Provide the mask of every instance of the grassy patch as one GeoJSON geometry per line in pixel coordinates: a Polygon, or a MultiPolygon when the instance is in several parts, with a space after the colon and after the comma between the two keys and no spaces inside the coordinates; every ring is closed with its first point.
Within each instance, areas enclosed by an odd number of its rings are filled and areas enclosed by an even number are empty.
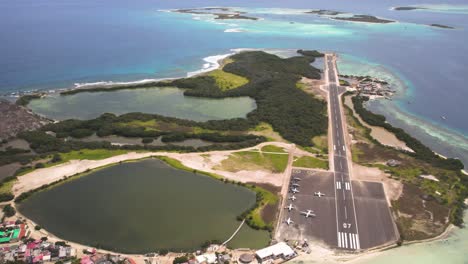
{"type": "Polygon", "coordinates": [[[297,81],[299,82],[296,82],[296,86],[297,88],[302,90],[306,89],[306,85],[301,81],[297,81]]]}
{"type": "Polygon", "coordinates": [[[341,79],[339,81],[340,86],[349,86],[350,85],[348,81],[341,79]]]}
{"type": "Polygon", "coordinates": [[[267,145],[261,148],[262,153],[263,152],[272,152],[283,153],[287,153],[284,149],[284,148],[273,145],[267,145]]]}
{"type": "Polygon", "coordinates": [[[312,142],[316,148],[320,149],[323,153],[328,153],[328,136],[326,135],[319,135],[321,136],[316,136],[312,138],[312,142]]]}
{"type": "Polygon", "coordinates": [[[222,161],[221,165],[216,167],[216,169],[224,170],[233,172],[237,172],[243,170],[267,170],[275,173],[279,173],[284,171],[287,165],[288,159],[288,155],[284,154],[273,154],[257,152],[251,152],[245,151],[243,152],[236,152],[230,155],[229,158],[222,161]]]}
{"type": "Polygon", "coordinates": [[[325,170],[329,169],[328,162],[324,160],[319,159],[314,157],[308,156],[305,156],[298,158],[293,162],[293,166],[296,167],[312,168],[327,169],[325,170]]]}
{"type": "Polygon", "coordinates": [[[220,90],[224,91],[234,89],[244,85],[248,83],[249,82],[247,78],[234,74],[226,72],[222,70],[218,69],[210,72],[206,75],[213,77],[215,80],[216,85],[218,86],[220,90]]]}
{"type": "Polygon", "coordinates": [[[255,135],[264,136],[268,141],[272,141],[287,142],[286,140],[281,137],[281,136],[278,132],[274,131],[273,127],[269,124],[264,122],[260,122],[259,124],[252,129],[249,130],[250,133],[255,135]]]}
{"type": "Polygon", "coordinates": [[[126,150],[117,150],[97,149],[84,149],[77,151],[73,151],[66,153],[61,153],[60,155],[62,159],[62,162],[66,162],[72,160],[99,160],[104,159],[118,155],[124,154],[129,152],[126,150]]]}
{"type": "Polygon", "coordinates": [[[11,181],[2,182],[0,188],[0,194],[6,194],[11,193],[12,188],[14,184],[17,181],[15,180],[9,180],[11,181]]]}

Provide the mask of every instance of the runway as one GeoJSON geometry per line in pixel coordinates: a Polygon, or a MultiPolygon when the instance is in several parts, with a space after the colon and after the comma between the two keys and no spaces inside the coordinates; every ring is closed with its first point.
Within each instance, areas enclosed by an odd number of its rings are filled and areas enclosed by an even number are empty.
{"type": "Polygon", "coordinates": [[[330,109],[331,137],[333,148],[333,158],[335,193],[335,198],[337,234],[338,248],[353,250],[357,250],[361,249],[359,233],[351,181],[349,175],[349,169],[347,155],[347,149],[344,137],[344,132],[342,118],[341,107],[339,97],[343,90],[338,85],[337,74],[333,55],[326,55],[326,70],[328,81],[329,99],[330,109]]]}
{"type": "Polygon", "coordinates": [[[289,192],[283,196],[285,200],[281,209],[281,219],[275,234],[281,240],[310,241],[321,243],[328,247],[346,251],[359,251],[393,243],[398,239],[398,233],[389,208],[382,183],[374,182],[352,181],[350,176],[351,158],[345,139],[346,129],[339,96],[346,90],[338,85],[338,78],[335,59],[334,55],[327,54],[325,58],[325,73],[326,87],[329,92],[329,138],[331,139],[329,153],[331,171],[318,171],[311,169],[293,168],[286,187],[289,192]],[[304,216],[309,209],[313,215],[309,217],[304,216]],[[324,194],[319,196],[318,192],[324,194]]]}

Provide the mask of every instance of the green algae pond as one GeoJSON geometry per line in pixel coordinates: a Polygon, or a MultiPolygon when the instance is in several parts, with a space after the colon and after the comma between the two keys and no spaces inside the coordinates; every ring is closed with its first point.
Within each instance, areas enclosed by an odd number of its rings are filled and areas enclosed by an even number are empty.
{"type": "MultiPolygon", "coordinates": [[[[255,193],[243,187],[222,182],[206,176],[173,168],[158,159],[148,159],[140,161],[124,163],[95,171],[88,175],[70,180],[49,189],[34,194],[18,205],[20,212],[53,234],[63,239],[124,253],[142,253],[153,252],[163,248],[181,251],[197,249],[207,240],[215,240],[224,241],[230,237],[240,224],[235,217],[255,204],[255,193]]],[[[227,246],[235,248],[261,248],[268,244],[270,237],[269,232],[256,230],[244,225],[238,234],[227,246]]]]}
{"type": "Polygon", "coordinates": [[[215,120],[246,117],[248,113],[256,109],[256,105],[255,100],[249,97],[223,98],[219,99],[183,96],[184,90],[176,88],[147,88],[145,89],[134,89],[120,90],[105,92],[84,92],[71,95],[50,94],[42,98],[32,100],[27,106],[36,113],[37,113],[56,120],[75,119],[90,119],[95,118],[104,113],[113,113],[118,115],[133,112],[141,112],[197,121],[215,120]]]}

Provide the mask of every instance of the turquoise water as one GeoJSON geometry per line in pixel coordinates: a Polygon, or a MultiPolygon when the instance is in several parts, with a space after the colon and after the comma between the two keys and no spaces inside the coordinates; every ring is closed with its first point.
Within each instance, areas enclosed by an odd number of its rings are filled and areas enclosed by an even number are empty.
{"type": "Polygon", "coordinates": [[[95,118],[104,113],[113,113],[117,115],[132,112],[142,112],[198,121],[203,121],[219,119],[227,119],[243,117],[256,108],[256,103],[252,98],[246,97],[242,97],[218,99],[183,96],[183,90],[176,88],[147,88],[149,89],[127,90],[120,90],[112,92],[87,92],[70,95],[62,96],[58,94],[52,94],[40,99],[32,100],[28,106],[33,111],[56,120],[74,119],[90,119],[95,118]]]}
{"type": "MultiPolygon", "coordinates": [[[[429,264],[439,264],[443,263],[452,264],[464,264],[468,263],[468,229],[462,229],[456,228],[447,239],[428,243],[409,245],[387,251],[376,257],[356,262],[360,264],[373,264],[377,263],[382,264],[405,263],[412,263],[416,264],[420,263],[429,264]]],[[[464,220],[468,223],[468,214],[465,214],[464,220]]]]}

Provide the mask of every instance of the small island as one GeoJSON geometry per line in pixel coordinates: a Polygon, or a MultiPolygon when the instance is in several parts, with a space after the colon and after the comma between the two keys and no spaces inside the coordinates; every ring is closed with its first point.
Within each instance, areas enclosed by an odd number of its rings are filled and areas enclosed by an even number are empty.
{"type": "Polygon", "coordinates": [[[369,15],[354,15],[350,17],[333,17],[330,19],[338,20],[355,22],[374,23],[384,24],[396,22],[393,20],[379,18],[375,16],[369,15]]]}
{"type": "Polygon", "coordinates": [[[392,20],[379,18],[375,16],[370,15],[356,14],[352,14],[339,11],[332,10],[316,9],[318,10],[313,10],[305,12],[307,14],[314,14],[323,17],[329,18],[335,20],[355,22],[374,23],[378,23],[383,24],[396,22],[392,20]]]}
{"type": "Polygon", "coordinates": [[[392,10],[399,11],[407,11],[416,10],[429,9],[424,7],[408,6],[403,6],[401,7],[396,7],[392,8],[392,10]]]}
{"type": "Polygon", "coordinates": [[[431,24],[428,26],[434,27],[446,29],[455,29],[455,27],[445,25],[441,24],[431,24]]]}
{"type": "Polygon", "coordinates": [[[334,16],[342,14],[344,14],[344,12],[336,11],[332,10],[318,9],[317,10],[313,10],[305,12],[305,13],[310,14],[322,15],[329,16],[334,16]]]}
{"type": "Polygon", "coordinates": [[[207,8],[199,8],[185,9],[181,9],[173,10],[172,12],[184,13],[191,14],[205,14],[214,15],[216,20],[217,19],[223,20],[228,19],[237,19],[254,20],[258,20],[258,18],[244,15],[245,13],[246,12],[236,11],[230,8],[225,8],[209,7],[207,8]]]}

